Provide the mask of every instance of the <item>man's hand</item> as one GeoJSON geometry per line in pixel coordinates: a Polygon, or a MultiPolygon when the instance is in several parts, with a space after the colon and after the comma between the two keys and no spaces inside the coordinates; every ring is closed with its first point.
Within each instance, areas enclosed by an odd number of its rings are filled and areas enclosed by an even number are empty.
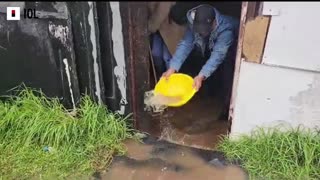
{"type": "Polygon", "coordinates": [[[199,75],[195,77],[194,80],[193,84],[193,88],[197,91],[201,88],[202,84],[202,83],[205,79],[206,78],[202,75],[199,75]]]}
{"type": "Polygon", "coordinates": [[[168,79],[172,74],[176,72],[176,70],[172,68],[170,68],[165,72],[163,73],[162,77],[164,77],[167,81],[168,79]]]}

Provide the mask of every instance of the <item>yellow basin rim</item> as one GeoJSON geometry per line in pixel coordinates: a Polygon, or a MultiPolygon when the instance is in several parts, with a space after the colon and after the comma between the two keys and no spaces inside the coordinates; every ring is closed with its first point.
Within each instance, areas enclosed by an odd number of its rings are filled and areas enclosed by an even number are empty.
{"type": "Polygon", "coordinates": [[[155,95],[160,94],[164,96],[171,97],[181,97],[181,101],[175,103],[167,104],[167,106],[173,107],[177,107],[181,106],[185,104],[193,97],[196,92],[196,90],[192,87],[193,83],[193,78],[190,76],[185,74],[179,73],[174,73],[169,77],[168,82],[165,78],[161,78],[159,81],[156,85],[154,91],[155,95]]]}

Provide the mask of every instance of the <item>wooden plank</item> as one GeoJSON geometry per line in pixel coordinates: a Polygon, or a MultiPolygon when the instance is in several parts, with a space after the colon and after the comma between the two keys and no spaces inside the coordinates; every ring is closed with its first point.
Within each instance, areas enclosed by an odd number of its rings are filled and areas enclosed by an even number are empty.
{"type": "Polygon", "coordinates": [[[170,8],[177,2],[149,2],[147,3],[149,12],[148,25],[148,29],[150,33],[154,33],[157,31],[159,31],[161,35],[171,54],[174,54],[177,46],[179,42],[183,37],[186,27],[187,26],[181,26],[172,21],[169,20],[169,18],[170,8]]]}
{"type": "Polygon", "coordinates": [[[186,29],[186,26],[181,26],[173,22],[169,23],[169,21],[168,19],[162,23],[160,27],[159,31],[164,41],[168,48],[169,52],[173,55],[175,52],[178,44],[183,37],[186,29]]]}
{"type": "Polygon", "coordinates": [[[158,30],[160,29],[160,27],[163,23],[165,21],[169,18],[168,17],[171,7],[176,3],[174,2],[148,2],[148,16],[149,14],[148,21],[148,28],[149,32],[154,33],[158,30]]]}
{"type": "Polygon", "coordinates": [[[262,55],[263,57],[263,52],[267,35],[268,27],[269,27],[270,17],[264,16],[257,16],[255,19],[247,21],[245,28],[244,40],[243,45],[243,54],[245,57],[246,61],[256,63],[261,63],[262,55]]]}

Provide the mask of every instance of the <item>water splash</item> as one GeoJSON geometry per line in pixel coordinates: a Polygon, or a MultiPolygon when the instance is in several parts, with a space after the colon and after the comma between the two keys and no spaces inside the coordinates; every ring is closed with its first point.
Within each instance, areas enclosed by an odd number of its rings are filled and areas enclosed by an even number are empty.
{"type": "Polygon", "coordinates": [[[146,92],[145,93],[144,97],[145,111],[151,111],[155,113],[163,112],[168,106],[166,105],[169,104],[176,103],[180,101],[181,101],[181,97],[170,97],[159,94],[155,94],[153,90],[146,92]]]}

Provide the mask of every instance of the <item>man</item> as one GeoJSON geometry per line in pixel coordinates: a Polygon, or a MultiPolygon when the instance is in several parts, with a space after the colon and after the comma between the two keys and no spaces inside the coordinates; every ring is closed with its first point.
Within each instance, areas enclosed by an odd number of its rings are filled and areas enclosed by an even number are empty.
{"type": "Polygon", "coordinates": [[[204,4],[206,5],[200,5],[188,11],[187,15],[188,23],[188,27],[183,38],[178,45],[175,53],[170,61],[170,67],[163,75],[163,77],[167,78],[172,74],[179,71],[181,67],[191,52],[195,47],[201,51],[202,57],[206,55],[206,59],[202,66],[198,71],[198,73],[194,78],[193,87],[198,91],[205,80],[209,78],[218,68],[223,63],[222,75],[223,77],[223,88],[226,95],[226,106],[230,99],[232,83],[234,62],[232,62],[235,58],[239,24],[238,20],[234,18],[220,14],[214,7],[204,4]]]}
{"type": "Polygon", "coordinates": [[[148,20],[148,30],[151,35],[150,42],[151,40],[151,50],[156,72],[159,78],[169,67],[169,62],[176,49],[176,47],[179,42],[183,37],[186,28],[187,22],[186,13],[191,9],[199,5],[201,3],[192,2],[194,3],[178,2],[148,2],[149,17],[148,20]]]}

